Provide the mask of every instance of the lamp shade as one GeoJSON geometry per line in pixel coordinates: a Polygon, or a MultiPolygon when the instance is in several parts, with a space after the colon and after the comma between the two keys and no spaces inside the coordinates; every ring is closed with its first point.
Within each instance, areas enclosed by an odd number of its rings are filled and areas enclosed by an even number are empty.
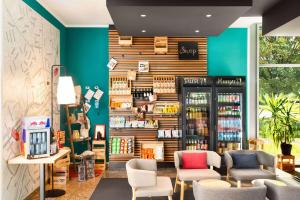
{"type": "Polygon", "coordinates": [[[71,104],[75,104],[75,91],[73,82],[72,77],[68,76],[63,76],[59,77],[57,89],[57,98],[58,104],[64,105],[71,104]]]}

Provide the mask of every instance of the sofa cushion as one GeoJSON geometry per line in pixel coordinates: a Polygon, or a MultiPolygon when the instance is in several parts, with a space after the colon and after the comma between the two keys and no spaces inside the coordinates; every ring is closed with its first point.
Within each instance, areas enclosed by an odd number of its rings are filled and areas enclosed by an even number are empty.
{"type": "Polygon", "coordinates": [[[232,169],[230,170],[230,174],[235,180],[246,181],[251,181],[255,179],[275,179],[276,177],[277,176],[273,173],[267,170],[257,169],[232,169]]]}
{"type": "Polygon", "coordinates": [[[197,180],[195,181],[206,179],[221,179],[221,175],[217,172],[213,170],[209,169],[177,169],[177,172],[179,180],[186,181],[190,181],[197,180]]]}
{"type": "Polygon", "coordinates": [[[190,153],[184,152],[182,155],[182,168],[185,169],[207,169],[207,154],[206,152],[196,153],[190,153]]]}
{"type": "Polygon", "coordinates": [[[259,162],[258,162],[256,153],[247,153],[249,154],[241,153],[234,153],[232,154],[231,154],[233,161],[233,167],[236,169],[258,169],[259,167],[259,162]]]}
{"type": "MultiPolygon", "coordinates": [[[[136,197],[150,197],[167,196],[172,196],[173,192],[173,188],[172,186],[171,179],[168,177],[162,177],[158,176],[157,178],[157,182],[156,186],[146,187],[140,187],[136,188],[136,197]]],[[[147,181],[146,179],[145,181],[147,181]]]]}

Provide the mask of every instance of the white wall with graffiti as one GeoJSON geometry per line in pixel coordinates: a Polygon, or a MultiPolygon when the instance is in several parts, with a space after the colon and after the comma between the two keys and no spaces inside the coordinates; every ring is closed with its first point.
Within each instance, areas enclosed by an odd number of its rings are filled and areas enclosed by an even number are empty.
{"type": "MultiPolygon", "coordinates": [[[[20,119],[25,116],[45,115],[50,116],[51,108],[51,74],[50,70],[52,65],[60,63],[60,50],[59,46],[60,42],[59,31],[55,27],[33,10],[21,0],[3,0],[3,6],[3,67],[1,76],[2,86],[2,113],[2,130],[1,135],[2,143],[2,179],[0,184],[2,190],[0,199],[14,200],[23,199],[38,187],[39,181],[38,182],[39,174],[38,166],[12,165],[7,165],[7,160],[16,156],[19,154],[19,142],[14,139],[11,135],[12,130],[16,128],[20,125],[20,119]]],[[[59,127],[59,115],[55,115],[54,125],[59,127]]]]}

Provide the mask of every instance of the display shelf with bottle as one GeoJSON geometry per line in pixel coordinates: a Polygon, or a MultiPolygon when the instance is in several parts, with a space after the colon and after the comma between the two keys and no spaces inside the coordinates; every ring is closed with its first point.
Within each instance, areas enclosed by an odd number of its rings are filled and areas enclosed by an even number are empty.
{"type": "MultiPolygon", "coordinates": [[[[211,106],[210,102],[211,98],[211,93],[202,89],[198,88],[191,88],[186,90],[184,86],[184,95],[185,99],[183,99],[184,103],[183,111],[184,115],[183,117],[184,133],[184,139],[183,137],[184,144],[184,148],[188,150],[201,150],[210,148],[211,139],[210,135],[210,124],[211,116],[210,118],[211,110],[211,106]]],[[[184,79],[184,84],[191,85],[197,83],[202,84],[206,83],[207,79],[199,78],[192,79],[184,79]]]]}
{"type": "Polygon", "coordinates": [[[219,93],[218,96],[217,119],[217,153],[222,154],[228,150],[237,150],[241,149],[242,137],[242,111],[241,107],[242,107],[240,100],[241,100],[241,93],[219,93]]]}
{"type": "Polygon", "coordinates": [[[219,105],[223,104],[234,105],[239,105],[240,103],[240,94],[236,93],[219,93],[218,96],[218,103],[219,105]]]}
{"type": "Polygon", "coordinates": [[[128,79],[127,76],[111,76],[110,79],[110,87],[109,94],[112,95],[131,95],[131,83],[128,79]]]}
{"type": "Polygon", "coordinates": [[[186,150],[208,150],[208,141],[205,139],[187,139],[186,142],[186,150]]]}
{"type": "Polygon", "coordinates": [[[166,76],[153,76],[153,92],[157,94],[172,94],[176,93],[176,77],[174,76],[170,76],[164,75],[166,76]]]}
{"type": "Polygon", "coordinates": [[[153,89],[152,87],[146,88],[137,87],[133,87],[132,92],[133,99],[137,101],[149,101],[149,98],[152,94],[153,96],[153,89]]]}

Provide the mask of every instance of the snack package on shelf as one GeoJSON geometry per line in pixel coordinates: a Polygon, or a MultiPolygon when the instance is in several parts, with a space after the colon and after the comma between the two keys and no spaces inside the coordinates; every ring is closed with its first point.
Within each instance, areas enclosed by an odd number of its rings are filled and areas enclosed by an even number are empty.
{"type": "Polygon", "coordinates": [[[164,102],[160,101],[162,102],[156,102],[153,110],[153,113],[158,114],[178,114],[180,110],[180,103],[178,102],[164,102]]]}
{"type": "Polygon", "coordinates": [[[111,117],[110,120],[110,127],[113,128],[124,128],[125,126],[125,117],[111,117]]]}
{"type": "Polygon", "coordinates": [[[134,138],[130,137],[114,136],[112,137],[111,138],[111,154],[116,155],[124,155],[133,154],[134,142],[134,138]]]}

